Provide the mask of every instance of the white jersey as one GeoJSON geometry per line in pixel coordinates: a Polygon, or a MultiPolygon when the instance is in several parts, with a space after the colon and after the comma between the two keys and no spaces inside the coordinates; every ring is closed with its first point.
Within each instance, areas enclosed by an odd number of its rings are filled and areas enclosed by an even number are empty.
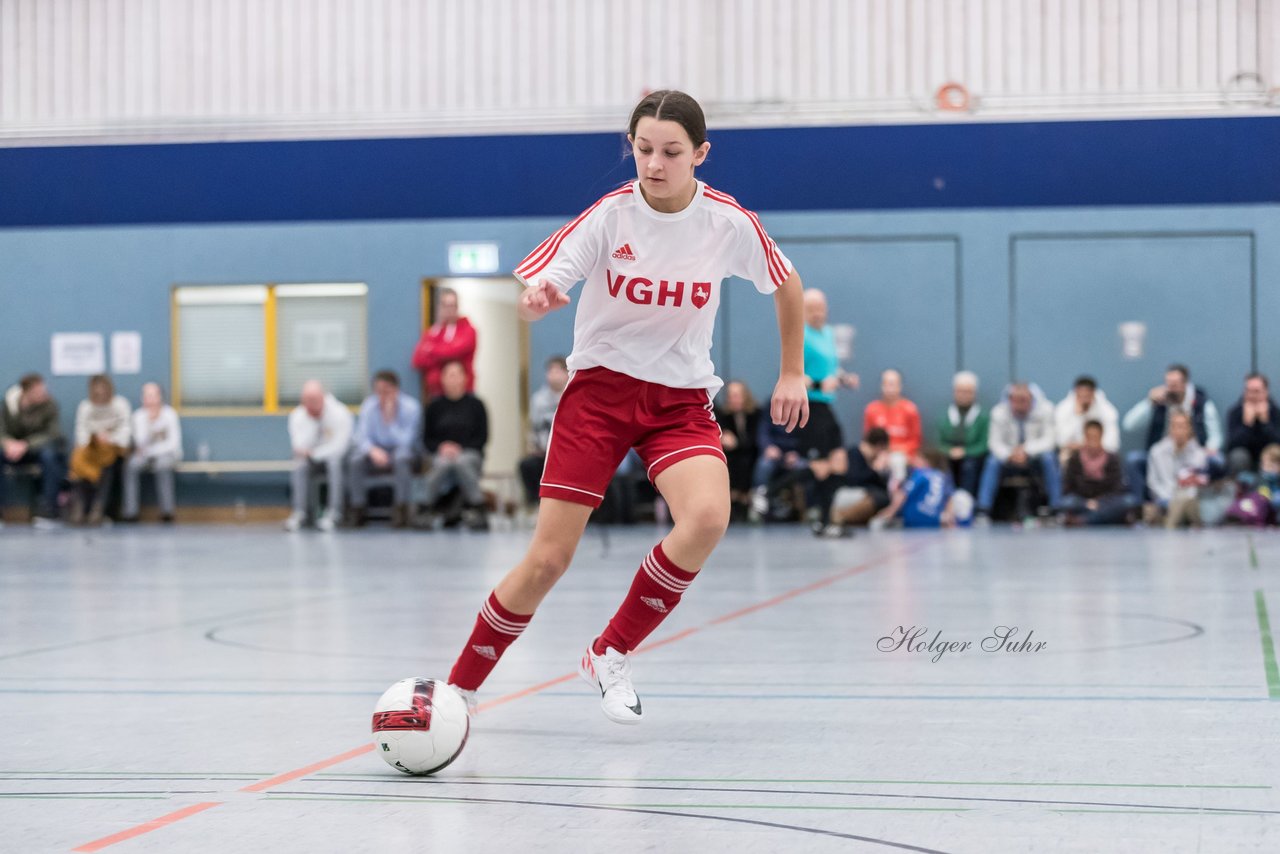
{"type": "Polygon", "coordinates": [[[564,293],[585,279],[575,321],[574,347],[567,361],[570,371],[600,366],[643,380],[675,388],[706,388],[713,396],[722,385],[710,357],[714,322],[724,279],[734,275],[752,281],[759,293],[772,294],[789,276],[793,267],[761,225],[756,215],[699,181],[692,203],[678,213],[662,213],[648,206],[636,182],[609,193],[547,239],[517,266],[514,275],[531,287],[547,279],[564,293]]]}

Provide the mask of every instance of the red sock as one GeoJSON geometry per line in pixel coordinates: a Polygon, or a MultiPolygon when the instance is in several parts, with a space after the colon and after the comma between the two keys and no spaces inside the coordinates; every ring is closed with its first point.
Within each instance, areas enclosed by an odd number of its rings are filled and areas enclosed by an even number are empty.
{"type": "Polygon", "coordinates": [[[601,654],[610,646],[625,654],[636,648],[666,617],[679,602],[684,592],[698,573],[680,569],[667,557],[660,542],[651,551],[644,560],[624,601],[602,634],[595,642],[593,648],[596,654],[601,654]]]}
{"type": "Polygon", "coordinates": [[[500,604],[495,593],[491,593],[487,601],[480,611],[471,635],[450,674],[448,682],[456,687],[468,690],[476,690],[487,677],[510,644],[525,630],[532,616],[514,614],[500,604]]]}

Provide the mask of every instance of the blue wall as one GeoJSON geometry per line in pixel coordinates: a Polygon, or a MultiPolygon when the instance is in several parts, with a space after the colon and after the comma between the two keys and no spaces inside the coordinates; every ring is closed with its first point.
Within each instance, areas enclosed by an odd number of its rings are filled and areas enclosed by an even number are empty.
{"type": "MultiPolygon", "coordinates": [[[[1280,347],[1269,320],[1280,315],[1280,166],[1280,120],[1220,120],[725,132],[712,137],[717,157],[705,176],[756,209],[808,284],[829,291],[833,321],[857,326],[856,364],[865,388],[840,403],[846,426],[873,395],[879,370],[896,366],[929,419],[947,401],[950,374],[961,365],[981,374],[987,401],[1013,373],[1038,381],[1058,399],[1078,372],[1092,372],[1123,409],[1159,380],[1167,361],[1185,360],[1225,411],[1251,365],[1277,374],[1280,347]],[[1116,323],[1143,319],[1150,328],[1146,357],[1133,363],[1120,360],[1116,323]]],[[[447,274],[446,249],[450,240],[498,241],[505,269],[601,190],[626,176],[615,135],[459,140],[0,150],[0,339],[3,383],[30,369],[48,372],[50,332],[137,330],[143,334],[143,374],[118,378],[121,391],[135,400],[141,381],[169,378],[169,290],[172,284],[360,280],[369,283],[370,364],[409,372],[409,355],[418,334],[420,280],[447,274]],[[372,184],[329,168],[348,160],[366,171],[372,184]],[[396,175],[410,191],[368,192],[396,175]],[[447,150],[456,160],[421,164],[413,157],[447,150]],[[480,192],[499,179],[511,182],[510,193],[480,192]],[[487,176],[454,186],[459,173],[487,176]],[[587,166],[556,165],[579,154],[587,166]],[[272,178],[260,170],[294,164],[272,178]]],[[[724,300],[715,354],[722,376],[745,378],[763,398],[776,375],[777,337],[771,301],[736,281],[724,300]]],[[[287,455],[283,417],[191,418],[185,422],[188,453],[207,440],[216,459],[287,455]]],[[[571,346],[571,311],[533,327],[533,364],[571,346]]],[[[83,377],[52,380],[68,421],[83,392],[83,377]]]]}
{"type": "MultiPolygon", "coordinates": [[[[69,147],[0,150],[0,226],[128,223],[404,219],[570,214],[629,176],[620,133],[69,147]]],[[[717,130],[703,176],[760,210],[813,210],[1245,203],[1280,202],[1280,116],[1234,118],[717,130]]]]}

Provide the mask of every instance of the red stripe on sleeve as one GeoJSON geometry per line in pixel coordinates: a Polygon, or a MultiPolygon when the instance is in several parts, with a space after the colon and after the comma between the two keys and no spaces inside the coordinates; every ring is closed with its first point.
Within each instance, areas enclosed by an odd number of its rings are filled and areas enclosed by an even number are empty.
{"type": "Polygon", "coordinates": [[[751,211],[743,207],[732,197],[706,186],[704,195],[713,200],[731,206],[746,215],[755,229],[764,250],[770,272],[771,280],[775,287],[780,287],[787,277],[788,273],[775,242],[768,236],[756,215],[751,211]]]}
{"type": "Polygon", "coordinates": [[[633,193],[632,187],[629,183],[627,187],[612,191],[599,199],[573,220],[555,232],[530,253],[515,269],[516,275],[523,279],[527,280],[536,275],[548,266],[563,242],[571,232],[608,198],[633,193]]]}

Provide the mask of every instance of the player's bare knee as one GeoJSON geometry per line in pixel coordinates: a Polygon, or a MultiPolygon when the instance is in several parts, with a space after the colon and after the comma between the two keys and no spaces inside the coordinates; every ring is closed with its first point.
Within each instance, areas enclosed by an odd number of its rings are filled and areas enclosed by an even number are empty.
{"type": "Polygon", "coordinates": [[[541,589],[549,590],[567,570],[572,556],[555,549],[540,549],[530,553],[526,566],[531,581],[541,589]]]}
{"type": "Polygon", "coordinates": [[[682,528],[692,537],[700,542],[718,542],[726,532],[730,519],[730,508],[728,502],[714,502],[692,509],[676,522],[677,527],[682,528]]]}

